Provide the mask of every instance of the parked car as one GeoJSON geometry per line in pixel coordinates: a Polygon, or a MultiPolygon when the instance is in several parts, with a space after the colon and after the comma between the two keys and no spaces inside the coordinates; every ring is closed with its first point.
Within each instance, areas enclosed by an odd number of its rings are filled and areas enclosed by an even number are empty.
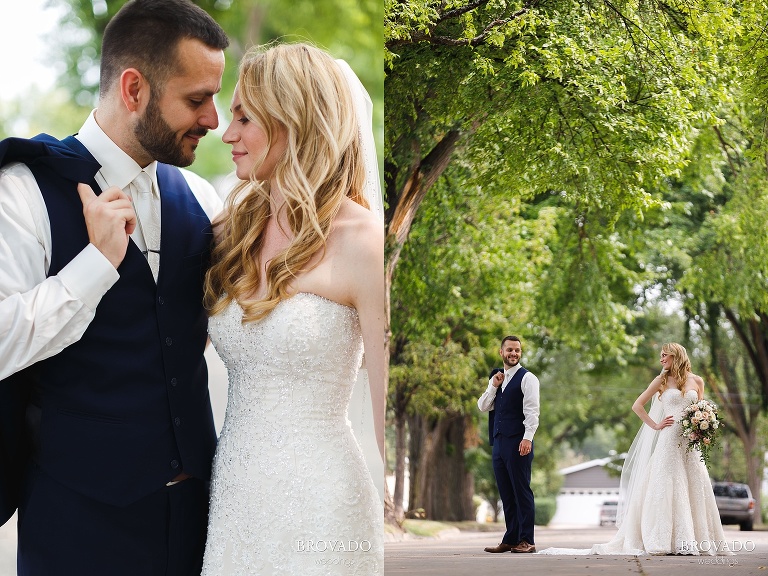
{"type": "Polygon", "coordinates": [[[616,522],[618,501],[606,501],[602,503],[600,510],[600,526],[616,524],[616,522]]]}
{"type": "Polygon", "coordinates": [[[753,530],[753,525],[755,509],[755,501],[747,484],[727,482],[713,482],[713,489],[722,524],[739,524],[742,531],[749,531],[753,530]]]}

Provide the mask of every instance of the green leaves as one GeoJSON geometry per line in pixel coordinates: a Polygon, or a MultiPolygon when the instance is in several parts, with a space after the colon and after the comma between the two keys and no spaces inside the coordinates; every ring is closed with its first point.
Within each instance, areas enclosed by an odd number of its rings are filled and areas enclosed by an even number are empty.
{"type": "MultiPolygon", "coordinates": [[[[722,86],[724,43],[738,33],[730,11],[718,2],[690,1],[660,6],[634,2],[588,3],[570,1],[451,3],[420,1],[385,4],[386,45],[393,58],[387,61],[385,139],[388,201],[397,204],[405,179],[448,130],[459,130],[461,137],[444,174],[460,183],[457,189],[475,190],[500,205],[535,202],[547,195],[556,200],[557,227],[543,236],[549,260],[540,260],[532,275],[534,290],[538,295],[532,321],[538,331],[573,345],[586,346],[598,356],[630,355],[638,339],[626,335],[638,312],[633,307],[636,288],[653,282],[653,268],[634,251],[639,247],[620,227],[636,230],[647,213],[663,206],[658,190],[682,174],[699,131],[717,119],[713,111],[733,95],[722,86]]],[[[481,251],[495,240],[490,234],[480,239],[481,251]]]]}

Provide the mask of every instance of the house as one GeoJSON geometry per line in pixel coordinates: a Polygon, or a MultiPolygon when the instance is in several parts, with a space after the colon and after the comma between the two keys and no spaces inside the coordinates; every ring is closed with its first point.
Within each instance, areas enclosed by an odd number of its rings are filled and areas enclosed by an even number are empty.
{"type": "Polygon", "coordinates": [[[604,501],[614,501],[618,499],[619,491],[621,464],[627,454],[613,454],[607,457],[593,460],[561,469],[559,473],[564,476],[564,481],[557,498],[557,510],[549,526],[583,525],[596,526],[600,525],[600,507],[604,501]]]}

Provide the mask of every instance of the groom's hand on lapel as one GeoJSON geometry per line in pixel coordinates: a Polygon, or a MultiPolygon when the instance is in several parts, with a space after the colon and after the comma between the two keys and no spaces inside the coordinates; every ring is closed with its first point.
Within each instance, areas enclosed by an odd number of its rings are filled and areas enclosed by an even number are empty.
{"type": "Polygon", "coordinates": [[[134,231],[137,222],[135,212],[130,198],[120,189],[116,187],[110,187],[97,196],[89,185],[80,183],[77,188],[81,200],[90,242],[108,259],[113,266],[117,269],[125,256],[130,235],[134,231]]]}

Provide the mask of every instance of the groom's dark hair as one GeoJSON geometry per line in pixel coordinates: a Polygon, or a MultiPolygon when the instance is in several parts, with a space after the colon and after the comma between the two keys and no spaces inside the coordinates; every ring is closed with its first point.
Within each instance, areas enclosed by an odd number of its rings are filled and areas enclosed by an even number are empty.
{"type": "Polygon", "coordinates": [[[522,347],[522,343],[519,337],[512,335],[507,335],[509,336],[505,336],[501,342],[501,346],[499,347],[503,348],[506,341],[515,341],[520,342],[520,343],[522,347]]]}
{"type": "Polygon", "coordinates": [[[100,95],[105,95],[118,80],[123,70],[129,67],[137,68],[160,94],[167,79],[180,71],[178,61],[178,45],[182,39],[197,39],[210,48],[223,50],[229,46],[229,40],[225,32],[212,16],[190,0],[131,0],[124,4],[107,25],[103,33],[100,75],[100,95]]]}

